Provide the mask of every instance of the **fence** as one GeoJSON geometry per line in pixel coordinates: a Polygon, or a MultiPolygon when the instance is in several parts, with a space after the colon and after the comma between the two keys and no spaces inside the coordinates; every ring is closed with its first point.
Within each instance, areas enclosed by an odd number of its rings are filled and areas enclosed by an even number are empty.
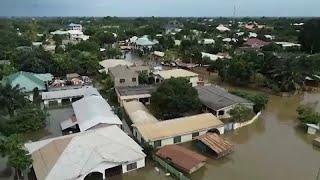
{"type": "Polygon", "coordinates": [[[160,158],[155,155],[152,155],[152,159],[164,168],[165,170],[170,172],[175,177],[180,180],[190,180],[190,179],[186,177],[183,173],[177,170],[172,166],[170,165],[166,162],[160,158]]]}
{"type": "Polygon", "coordinates": [[[261,114],[261,112],[257,113],[251,120],[241,123],[234,123],[233,128],[236,129],[246,126],[251,124],[257,120],[261,114]]]}

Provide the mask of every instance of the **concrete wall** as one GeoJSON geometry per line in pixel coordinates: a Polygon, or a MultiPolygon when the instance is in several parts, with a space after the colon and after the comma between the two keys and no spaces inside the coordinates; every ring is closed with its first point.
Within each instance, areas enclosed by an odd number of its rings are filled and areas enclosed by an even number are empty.
{"type": "Polygon", "coordinates": [[[129,170],[127,170],[127,165],[132,163],[134,162],[130,162],[128,163],[122,164],[122,169],[123,173],[125,173],[136,170],[137,169],[145,167],[145,159],[143,159],[145,158],[141,159],[137,161],[136,160],[137,166],[137,168],[132,170],[127,171],[129,170]]]}
{"type": "Polygon", "coordinates": [[[113,79],[114,83],[114,86],[117,87],[133,86],[137,86],[139,85],[138,80],[138,75],[131,77],[116,77],[113,79]],[[124,83],[120,83],[120,79],[125,79],[125,82],[124,83]],[[133,83],[132,78],[136,78],[136,81],[134,82],[133,83]]]}
{"type": "Polygon", "coordinates": [[[197,83],[199,82],[199,78],[197,75],[196,77],[192,77],[190,78],[190,82],[192,85],[194,87],[198,85],[197,83]]]}
{"type": "Polygon", "coordinates": [[[241,123],[234,123],[233,128],[236,129],[246,126],[251,124],[257,120],[261,114],[261,112],[257,113],[251,120],[241,123]]]}

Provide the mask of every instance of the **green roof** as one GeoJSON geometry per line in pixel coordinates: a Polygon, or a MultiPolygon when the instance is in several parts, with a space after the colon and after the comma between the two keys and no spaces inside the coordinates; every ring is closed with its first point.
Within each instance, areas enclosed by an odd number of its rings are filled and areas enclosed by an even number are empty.
{"type": "Polygon", "coordinates": [[[37,88],[40,90],[44,90],[46,89],[45,84],[46,81],[49,81],[53,79],[53,76],[50,74],[49,73],[45,74],[38,74],[27,72],[20,71],[20,72],[15,73],[8,76],[3,79],[3,83],[10,84],[11,86],[15,86],[18,85],[22,88],[24,92],[29,92],[33,91],[33,89],[37,88]]]}

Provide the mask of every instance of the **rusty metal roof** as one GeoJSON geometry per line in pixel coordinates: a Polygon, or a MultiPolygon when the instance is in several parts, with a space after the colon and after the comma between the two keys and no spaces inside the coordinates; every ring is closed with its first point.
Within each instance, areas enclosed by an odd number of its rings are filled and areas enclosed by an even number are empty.
{"type": "Polygon", "coordinates": [[[177,145],[168,145],[163,147],[157,151],[156,155],[171,162],[174,166],[183,171],[189,173],[191,173],[198,169],[204,165],[207,159],[206,157],[193,151],[177,145]]]}
{"type": "Polygon", "coordinates": [[[233,150],[234,149],[234,145],[233,145],[229,142],[220,137],[219,136],[218,134],[214,133],[207,133],[203,135],[196,138],[197,139],[199,140],[215,152],[217,153],[217,158],[220,158],[231,153],[233,150]]]}

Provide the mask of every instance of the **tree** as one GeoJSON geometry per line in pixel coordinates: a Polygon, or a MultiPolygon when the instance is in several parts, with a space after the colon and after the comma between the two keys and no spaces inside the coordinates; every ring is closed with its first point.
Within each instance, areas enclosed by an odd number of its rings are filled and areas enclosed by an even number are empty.
{"type": "Polygon", "coordinates": [[[31,157],[25,149],[24,151],[23,144],[23,140],[22,142],[23,137],[20,135],[14,134],[5,139],[0,141],[0,151],[2,156],[8,156],[8,163],[10,166],[15,168],[18,179],[21,179],[21,171],[25,170],[26,169],[30,166],[32,162],[31,157]]]}
{"type": "Polygon", "coordinates": [[[27,100],[25,99],[25,95],[22,91],[22,89],[18,86],[13,87],[9,84],[7,84],[3,86],[0,86],[0,108],[5,109],[6,109],[7,113],[12,117],[14,116],[15,110],[16,110],[23,107],[27,104],[27,100]]]}
{"type": "Polygon", "coordinates": [[[308,52],[312,54],[315,53],[319,53],[320,51],[320,32],[319,34],[320,28],[320,20],[318,19],[314,19],[305,23],[302,30],[299,35],[299,41],[302,46],[302,50],[308,52]]]}
{"type": "Polygon", "coordinates": [[[156,92],[152,93],[151,100],[151,108],[154,113],[156,117],[163,119],[168,119],[180,117],[186,114],[195,112],[199,110],[201,106],[200,100],[199,100],[197,91],[193,88],[191,84],[187,79],[181,78],[172,78],[164,81],[159,87],[156,92]]]}
{"type": "Polygon", "coordinates": [[[247,108],[248,107],[237,105],[239,106],[237,106],[231,110],[230,111],[230,115],[232,116],[231,119],[233,122],[244,122],[249,120],[253,117],[253,113],[252,113],[251,109],[247,108]]]}
{"type": "Polygon", "coordinates": [[[298,118],[300,122],[305,124],[307,123],[312,124],[316,124],[316,125],[320,123],[320,113],[316,112],[313,108],[307,105],[302,105],[297,108],[298,116],[298,118]]]}
{"type": "Polygon", "coordinates": [[[36,131],[41,129],[46,126],[45,125],[47,115],[48,114],[39,107],[32,104],[27,105],[21,109],[17,110],[17,114],[14,116],[3,122],[2,123],[1,127],[3,128],[2,131],[5,135],[15,134],[20,133],[24,133],[36,131]]]}
{"type": "Polygon", "coordinates": [[[269,99],[268,96],[261,94],[254,93],[243,91],[238,90],[234,90],[232,91],[228,91],[231,93],[238,96],[248,100],[254,103],[254,105],[253,109],[255,113],[257,113],[264,109],[265,109],[269,99]]]}

